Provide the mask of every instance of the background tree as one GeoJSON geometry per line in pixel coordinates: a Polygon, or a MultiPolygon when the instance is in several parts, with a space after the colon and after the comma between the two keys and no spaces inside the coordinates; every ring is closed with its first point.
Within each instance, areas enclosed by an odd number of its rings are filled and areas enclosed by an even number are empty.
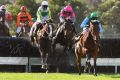
{"type": "MultiPolygon", "coordinates": [[[[85,15],[88,9],[87,10],[86,4],[82,1],[84,0],[79,1],[81,0],[69,0],[66,2],[70,3],[70,4],[73,8],[74,11],[76,15],[76,23],[75,24],[77,33],[78,32],[80,32],[80,26],[79,28],[80,24],[85,17],[87,15],[85,15]]],[[[59,15],[58,14],[65,5],[66,5],[65,0],[52,0],[48,1],[50,2],[50,8],[52,12],[53,17],[52,15],[52,17],[55,23],[59,23],[59,15]]]]}
{"type": "Polygon", "coordinates": [[[30,13],[32,17],[36,17],[36,13],[38,6],[38,5],[35,0],[16,0],[15,5],[11,4],[13,3],[6,4],[8,11],[10,11],[11,12],[13,16],[13,20],[10,24],[10,28],[11,34],[15,34],[16,32],[16,27],[17,29],[16,23],[16,21],[17,19],[16,20],[17,16],[18,12],[19,14],[20,8],[21,6],[25,5],[28,9],[28,10],[30,13]]]}
{"type": "Polygon", "coordinates": [[[103,22],[105,26],[105,30],[108,34],[113,33],[111,34],[115,33],[113,34],[118,34],[120,29],[119,25],[120,27],[120,21],[119,23],[120,19],[118,16],[120,16],[119,12],[120,14],[120,1],[118,0],[107,0],[98,7],[100,7],[100,11],[104,12],[102,13],[102,17],[101,17],[103,22]]]}
{"type": "MultiPolygon", "coordinates": [[[[90,13],[94,11],[98,11],[99,12],[101,17],[100,18],[102,22],[104,30],[103,34],[109,34],[111,33],[118,34],[120,29],[120,21],[119,23],[120,19],[119,17],[120,15],[120,0],[48,0],[50,9],[52,14],[52,17],[56,25],[57,24],[59,23],[59,16],[58,14],[62,8],[66,5],[65,1],[70,3],[70,4],[73,8],[74,11],[76,15],[76,22],[75,24],[77,32],[80,32],[81,30],[79,26],[85,17],[90,14],[90,13]]],[[[16,1],[13,6],[13,2],[12,0],[8,0],[8,1],[9,2],[5,3],[8,9],[13,15],[13,21],[10,23],[11,29],[12,34],[14,34],[16,30],[16,19],[17,15],[20,10],[19,10],[22,5],[28,6],[27,7],[29,11],[32,16],[32,17],[36,17],[36,13],[38,8],[43,0],[16,0],[16,1]]],[[[0,2],[1,6],[3,4],[5,4],[0,2]]],[[[4,1],[5,0],[0,0],[0,1],[4,1]]]]}

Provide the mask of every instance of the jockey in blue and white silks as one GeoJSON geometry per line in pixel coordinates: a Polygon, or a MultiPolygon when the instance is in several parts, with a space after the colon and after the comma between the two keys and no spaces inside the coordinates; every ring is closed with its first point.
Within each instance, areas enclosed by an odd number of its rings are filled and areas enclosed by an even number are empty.
{"type": "Polygon", "coordinates": [[[83,21],[80,26],[80,28],[83,28],[83,34],[85,30],[86,31],[87,28],[88,30],[88,25],[91,19],[92,20],[98,20],[99,22],[99,28],[100,30],[99,31],[100,33],[103,32],[102,24],[100,22],[99,17],[97,13],[98,12],[94,12],[89,15],[91,16],[87,16],[83,21]]]}

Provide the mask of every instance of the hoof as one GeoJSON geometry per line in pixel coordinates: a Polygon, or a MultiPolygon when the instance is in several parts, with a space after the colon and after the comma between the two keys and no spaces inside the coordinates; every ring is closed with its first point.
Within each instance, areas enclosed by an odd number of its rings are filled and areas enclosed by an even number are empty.
{"type": "Polygon", "coordinates": [[[46,70],[46,75],[48,72],[48,70],[46,70]]]}
{"type": "Polygon", "coordinates": [[[42,67],[42,69],[46,69],[45,66],[46,65],[42,65],[41,69],[42,67]]]}
{"type": "Polygon", "coordinates": [[[84,73],[87,73],[87,68],[85,68],[84,71],[84,73]]]}
{"type": "Polygon", "coordinates": [[[97,73],[94,73],[94,76],[97,76],[97,73]]]}
{"type": "Polygon", "coordinates": [[[79,75],[81,75],[81,72],[79,72],[79,75]]]}

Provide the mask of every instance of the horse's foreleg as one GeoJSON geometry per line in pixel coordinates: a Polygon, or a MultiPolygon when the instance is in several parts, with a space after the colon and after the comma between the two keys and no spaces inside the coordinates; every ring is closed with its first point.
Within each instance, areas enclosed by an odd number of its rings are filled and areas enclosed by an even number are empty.
{"type": "Polygon", "coordinates": [[[81,74],[81,56],[79,51],[78,48],[75,48],[75,52],[76,58],[77,66],[79,73],[80,76],[81,74]]]}
{"type": "Polygon", "coordinates": [[[97,76],[97,68],[96,64],[97,58],[97,53],[96,51],[94,56],[93,54],[94,62],[94,75],[97,76]]]}
{"type": "MultiPolygon", "coordinates": [[[[39,48],[39,52],[41,57],[41,63],[42,63],[42,66],[41,67],[42,69],[44,69],[44,56],[43,56],[43,51],[41,51],[41,49],[39,48]]],[[[40,46],[39,46],[40,47],[40,46]]]]}
{"type": "Polygon", "coordinates": [[[91,57],[89,52],[88,51],[87,49],[86,54],[86,63],[85,67],[84,72],[87,72],[87,69],[90,74],[91,65],[90,62],[91,57]]]}
{"type": "Polygon", "coordinates": [[[42,68],[47,70],[47,62],[48,54],[44,53],[43,53],[41,57],[42,57],[43,65],[42,63],[42,68]]]}
{"type": "Polygon", "coordinates": [[[46,53],[43,59],[44,63],[44,69],[46,69],[46,73],[48,73],[48,53],[46,53]]]}

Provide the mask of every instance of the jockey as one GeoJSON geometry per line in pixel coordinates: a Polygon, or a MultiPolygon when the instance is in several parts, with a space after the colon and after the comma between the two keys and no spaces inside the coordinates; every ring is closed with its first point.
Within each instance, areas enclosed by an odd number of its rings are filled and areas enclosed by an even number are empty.
{"type": "Polygon", "coordinates": [[[29,22],[29,26],[32,26],[30,24],[32,21],[31,15],[30,15],[28,11],[27,13],[27,9],[26,6],[21,6],[20,11],[17,16],[17,32],[16,36],[18,36],[21,30],[21,24],[19,23],[22,23],[29,22]]]}
{"type": "MultiPolygon", "coordinates": [[[[66,6],[61,10],[59,18],[60,20],[60,25],[64,22],[66,18],[70,19],[70,21],[71,19],[74,24],[76,20],[75,15],[75,14],[71,6],[69,5],[66,6]]],[[[73,24],[72,29],[73,27],[73,33],[74,31],[76,35],[76,33],[75,28],[73,24]]]]}
{"type": "Polygon", "coordinates": [[[99,22],[99,28],[100,30],[99,31],[100,33],[103,32],[102,26],[100,22],[98,13],[96,12],[92,12],[91,14],[84,19],[80,26],[82,29],[83,27],[83,34],[85,30],[86,31],[88,28],[88,24],[90,21],[91,20],[98,20],[99,22]]]}
{"type": "MultiPolygon", "coordinates": [[[[76,20],[75,14],[71,6],[69,5],[68,5],[64,7],[61,11],[59,15],[61,16],[59,16],[60,22],[59,26],[63,24],[65,20],[65,19],[69,19],[72,20],[73,23],[72,28],[73,30],[72,31],[76,34],[78,33],[75,31],[75,27],[74,24],[76,20]]],[[[59,35],[60,30],[60,28],[57,32],[55,37],[54,38],[54,39],[57,38],[58,33],[59,35]]]]}
{"type": "MultiPolygon", "coordinates": [[[[43,26],[46,22],[46,20],[51,19],[51,12],[49,8],[48,3],[47,1],[44,1],[40,4],[42,5],[38,8],[37,13],[37,21],[34,23],[30,32],[30,36],[34,36],[34,33],[35,35],[38,30],[43,28],[43,26]],[[41,26],[41,24],[42,24],[42,25],[41,26]],[[41,28],[40,29],[40,27],[41,27],[41,28]]],[[[49,27],[51,30],[49,31],[52,32],[52,31],[51,27],[52,28],[50,25],[49,27]]]]}
{"type": "Polygon", "coordinates": [[[50,18],[51,18],[51,12],[49,8],[48,3],[47,1],[44,1],[40,4],[42,5],[38,8],[37,13],[37,22],[41,22],[42,24],[45,23],[46,20],[50,18]]]}
{"type": "Polygon", "coordinates": [[[2,20],[0,20],[0,21],[4,22],[5,27],[8,29],[9,32],[9,26],[7,22],[7,21],[11,21],[12,19],[12,14],[6,10],[6,9],[5,5],[1,5],[3,6],[0,6],[0,13],[3,15],[0,16],[2,20]]]}

